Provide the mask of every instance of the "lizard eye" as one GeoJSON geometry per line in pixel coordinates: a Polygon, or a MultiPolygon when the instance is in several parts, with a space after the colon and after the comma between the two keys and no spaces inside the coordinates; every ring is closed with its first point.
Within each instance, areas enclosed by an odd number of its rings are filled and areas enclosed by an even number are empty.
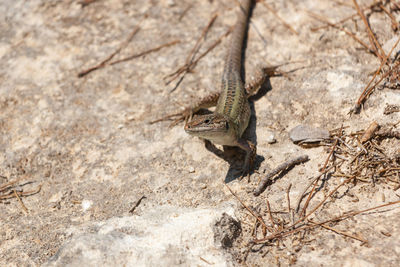
{"type": "Polygon", "coordinates": [[[209,124],[210,123],[210,119],[206,119],[205,118],[204,123],[209,124]]]}

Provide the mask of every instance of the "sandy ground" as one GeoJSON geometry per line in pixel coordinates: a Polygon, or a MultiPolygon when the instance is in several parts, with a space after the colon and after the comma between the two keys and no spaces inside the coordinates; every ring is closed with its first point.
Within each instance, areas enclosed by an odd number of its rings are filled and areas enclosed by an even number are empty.
{"type": "MultiPolygon", "coordinates": [[[[241,225],[241,234],[230,249],[218,248],[226,265],[237,265],[360,266],[394,266],[400,261],[400,210],[394,206],[354,217],[334,225],[338,229],[367,238],[368,244],[322,229],[306,233],[300,244],[293,237],[248,251],[253,219],[225,186],[225,181],[243,201],[264,213],[267,198],[273,211],[286,210],[286,188],[292,183],[290,195],[294,202],[327,158],[329,149],[322,147],[306,149],[291,143],[288,131],[300,123],[331,130],[345,126],[347,133],[363,130],[375,119],[379,124],[396,123],[400,118],[400,113],[383,114],[386,104],[400,104],[400,91],[386,88],[375,91],[367,101],[362,112],[352,116],[348,114],[374,71],[379,67],[380,61],[343,32],[333,29],[325,29],[312,32],[311,28],[322,24],[309,16],[308,10],[335,21],[355,13],[354,8],[326,0],[274,1],[271,5],[299,34],[291,33],[260,1],[253,10],[246,51],[246,76],[250,76],[257,65],[293,63],[280,67],[288,76],[270,78],[264,91],[253,103],[253,114],[249,130],[244,134],[257,143],[256,171],[250,179],[236,180],[244,156],[236,148],[229,152],[229,162],[208,151],[201,140],[188,136],[180,124],[169,129],[168,122],[153,124],[149,122],[176,111],[218,88],[227,41],[227,37],[200,61],[175,91],[176,80],[166,86],[164,78],[182,65],[213,14],[218,11],[218,17],[207,34],[200,53],[216,41],[235,21],[235,5],[233,1],[103,0],[84,7],[77,1],[4,1],[0,2],[0,89],[0,185],[19,179],[14,189],[28,192],[41,186],[40,193],[22,197],[27,213],[16,198],[0,200],[0,266],[35,266],[44,264],[65,244],[82,233],[93,233],[96,225],[122,217],[140,220],[144,228],[156,212],[166,207],[177,212],[200,212],[200,217],[209,212],[220,218],[228,205],[241,225]],[[254,197],[252,192],[265,173],[289,158],[307,153],[311,160],[294,168],[270,185],[260,197],[254,197]],[[114,59],[120,59],[175,40],[180,42],[155,52],[96,70],[81,78],[76,74],[99,63],[115,51],[128,37],[139,23],[140,29],[130,42],[114,59]],[[134,211],[130,211],[142,196],[146,196],[134,211]]],[[[351,210],[360,210],[400,199],[393,185],[365,183],[342,189],[338,198],[317,215],[324,218],[351,210]]],[[[388,17],[381,13],[374,13],[368,18],[387,54],[396,39],[388,17]]],[[[350,21],[345,25],[369,44],[363,23],[350,21]]],[[[332,177],[326,181],[326,193],[340,183],[340,179],[332,177]]],[[[194,252],[188,249],[178,255],[173,249],[164,253],[179,258],[194,252]]],[[[382,147],[400,147],[399,141],[386,140],[382,147]]],[[[208,266],[207,251],[203,253],[197,265],[208,266]]],[[[174,265],[195,265],[194,261],[165,261],[174,265]]],[[[193,217],[189,216],[185,224],[194,224],[193,217]]],[[[317,196],[313,205],[324,196],[317,196]]],[[[371,1],[359,1],[361,5],[371,1]]]]}

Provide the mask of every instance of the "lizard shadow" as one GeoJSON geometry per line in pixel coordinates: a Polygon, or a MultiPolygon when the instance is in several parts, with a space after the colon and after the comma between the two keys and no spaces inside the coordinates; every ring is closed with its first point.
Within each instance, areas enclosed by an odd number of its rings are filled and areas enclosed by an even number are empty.
{"type": "MultiPolygon", "coordinates": [[[[223,146],[223,152],[217,148],[209,141],[205,140],[206,149],[228,162],[230,166],[224,180],[226,184],[242,176],[242,169],[240,165],[237,164],[243,164],[245,157],[245,153],[242,149],[235,147],[223,146]]],[[[249,124],[242,137],[247,140],[251,141],[253,144],[257,145],[256,127],[257,121],[256,110],[255,110],[253,101],[255,101],[266,95],[266,93],[272,89],[269,77],[267,77],[256,94],[252,96],[248,99],[250,106],[251,114],[249,124]]],[[[255,3],[252,3],[249,12],[247,19],[246,28],[243,40],[243,45],[241,53],[242,62],[245,62],[247,46],[249,22],[252,15],[254,9],[255,3]]],[[[257,154],[251,170],[250,169],[250,174],[259,169],[260,165],[266,158],[257,154]]],[[[241,75],[242,81],[245,76],[246,78],[244,66],[246,64],[241,64],[241,75]]]]}
{"type": "MultiPolygon", "coordinates": [[[[224,178],[224,182],[227,183],[231,182],[241,177],[242,172],[241,167],[245,157],[245,152],[241,149],[237,147],[223,146],[223,150],[217,148],[214,144],[207,140],[204,140],[206,149],[214,154],[218,157],[226,161],[230,166],[228,171],[224,178]]],[[[265,81],[261,86],[257,93],[249,98],[249,102],[251,111],[251,115],[250,119],[249,124],[243,135],[244,139],[248,140],[257,145],[257,139],[256,130],[257,120],[256,111],[254,107],[254,101],[255,101],[266,95],[268,91],[272,90],[272,89],[269,77],[267,77],[265,81]]],[[[261,164],[265,159],[262,155],[256,155],[256,157],[250,175],[256,170],[258,170],[261,164]]],[[[207,114],[212,112],[208,110],[200,110],[199,114],[207,114]]]]}
{"type": "MultiPolygon", "coordinates": [[[[257,136],[256,132],[257,118],[257,114],[254,105],[254,101],[256,101],[267,94],[268,91],[273,90],[268,76],[265,81],[261,86],[257,93],[249,98],[249,102],[251,111],[251,115],[250,119],[249,124],[243,135],[243,138],[252,142],[257,146],[257,136]]],[[[227,161],[230,165],[229,169],[225,177],[224,182],[227,183],[231,182],[241,177],[241,172],[240,167],[241,166],[237,166],[237,161],[240,165],[244,161],[245,155],[244,151],[237,147],[224,147],[224,150],[232,150],[236,152],[235,155],[238,155],[237,151],[240,151],[240,159],[233,161],[227,161]],[[238,172],[238,167],[239,167],[239,171],[238,172]]],[[[259,169],[260,165],[266,159],[262,156],[257,154],[254,162],[253,167],[250,173],[250,175],[259,169]]]]}

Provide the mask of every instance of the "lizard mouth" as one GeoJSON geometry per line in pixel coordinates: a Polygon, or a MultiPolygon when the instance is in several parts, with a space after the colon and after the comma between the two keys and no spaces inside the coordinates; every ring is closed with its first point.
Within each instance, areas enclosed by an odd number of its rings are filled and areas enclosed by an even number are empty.
{"type": "Polygon", "coordinates": [[[211,132],[227,132],[229,129],[229,123],[225,121],[221,121],[216,123],[214,120],[214,122],[210,119],[207,118],[200,123],[193,124],[191,123],[187,123],[184,128],[184,130],[188,133],[192,133],[211,132]]]}
{"type": "Polygon", "coordinates": [[[226,131],[225,128],[217,128],[207,127],[203,127],[189,128],[185,127],[185,131],[188,133],[194,133],[211,132],[224,132],[226,131]]]}

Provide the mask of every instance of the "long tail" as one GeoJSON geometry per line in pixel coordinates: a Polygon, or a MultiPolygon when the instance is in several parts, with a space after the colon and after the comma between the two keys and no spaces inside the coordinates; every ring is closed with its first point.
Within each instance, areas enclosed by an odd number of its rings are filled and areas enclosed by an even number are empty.
{"type": "Polygon", "coordinates": [[[240,8],[237,15],[237,20],[233,30],[230,42],[227,57],[224,68],[224,73],[240,73],[241,69],[241,58],[244,38],[247,26],[247,22],[250,8],[252,0],[241,0],[240,3],[240,8]]]}

